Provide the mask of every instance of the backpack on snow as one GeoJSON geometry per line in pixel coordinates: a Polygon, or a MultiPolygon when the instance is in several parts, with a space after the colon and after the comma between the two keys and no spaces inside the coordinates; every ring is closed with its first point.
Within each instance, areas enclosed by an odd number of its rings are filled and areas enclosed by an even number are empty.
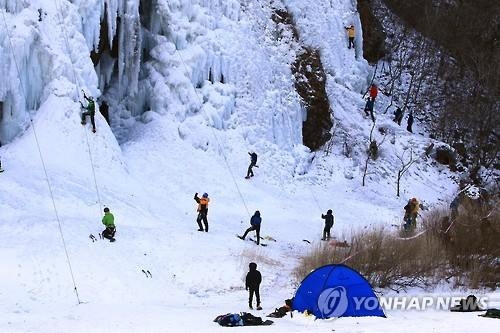
{"type": "Polygon", "coordinates": [[[227,313],[229,314],[221,315],[217,316],[213,321],[219,323],[219,325],[228,327],[239,326],[243,326],[244,324],[243,320],[242,319],[239,314],[235,314],[227,313]]]}
{"type": "Polygon", "coordinates": [[[257,317],[252,315],[251,313],[243,312],[240,314],[241,319],[242,319],[245,326],[249,326],[262,325],[263,321],[261,317],[257,317]]]}

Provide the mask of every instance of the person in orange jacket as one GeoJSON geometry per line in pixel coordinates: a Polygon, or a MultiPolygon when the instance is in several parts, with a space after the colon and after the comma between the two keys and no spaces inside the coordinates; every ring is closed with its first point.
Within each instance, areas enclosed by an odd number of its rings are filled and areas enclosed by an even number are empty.
{"type": "Polygon", "coordinates": [[[350,49],[352,44],[353,49],[354,47],[355,30],[354,25],[351,24],[350,26],[344,28],[347,30],[348,38],[349,42],[348,43],[348,48],[350,49]]]}
{"type": "Polygon", "coordinates": [[[198,193],[195,193],[194,199],[198,204],[197,212],[198,212],[197,220],[196,221],[199,227],[198,231],[203,231],[208,232],[208,222],[207,218],[208,210],[209,199],[207,193],[204,193],[201,198],[198,197],[198,193]],[[205,230],[202,225],[202,220],[205,228],[205,230]]]}
{"type": "Polygon", "coordinates": [[[371,84],[369,91],[370,98],[371,98],[374,103],[378,93],[378,89],[376,85],[377,84],[373,84],[375,83],[371,84]]]}

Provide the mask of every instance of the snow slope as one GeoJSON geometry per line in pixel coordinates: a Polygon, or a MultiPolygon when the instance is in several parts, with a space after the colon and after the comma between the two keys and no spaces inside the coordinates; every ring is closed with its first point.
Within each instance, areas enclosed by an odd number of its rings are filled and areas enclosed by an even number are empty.
{"type": "MultiPolygon", "coordinates": [[[[299,258],[317,243],[323,225],[319,215],[331,207],[336,217],[334,233],[339,239],[355,228],[393,223],[399,219],[402,206],[409,196],[418,196],[431,207],[451,197],[455,188],[449,173],[422,157],[404,178],[402,198],[395,198],[395,175],[399,162],[396,156],[411,147],[420,155],[430,140],[421,135],[411,135],[393,124],[388,115],[378,115],[378,123],[387,127],[391,137],[382,145],[379,162],[371,164],[365,188],[360,183],[371,124],[361,116],[362,95],[371,72],[360,51],[346,50],[343,24],[359,22],[352,1],[337,0],[314,5],[297,0],[275,1],[271,5],[287,7],[294,14],[302,43],[319,48],[328,74],[327,90],[337,124],[331,153],[311,153],[300,144],[303,112],[293,86],[290,65],[298,46],[274,39],[270,3],[250,2],[241,7],[216,1],[158,1],[158,9],[176,18],[176,33],[160,39],[146,67],[148,72],[138,88],[151,86],[155,94],[150,110],[134,116],[122,113],[111,131],[100,114],[96,118],[98,131],[94,135],[88,126],[81,126],[76,95],[82,87],[97,97],[99,81],[89,58],[80,56],[88,53],[96,35],[88,20],[96,10],[95,1],[40,1],[0,1],[6,25],[2,25],[2,66],[10,79],[0,85],[2,101],[10,93],[16,110],[7,121],[9,144],[0,147],[4,172],[0,177],[0,257],[3,263],[0,278],[0,332],[217,332],[225,330],[211,321],[220,313],[246,311],[247,295],[243,283],[249,261],[257,262],[264,278],[261,290],[264,310],[254,313],[263,316],[292,295],[296,284],[290,275],[299,258]],[[263,218],[262,234],[278,239],[264,248],[235,238],[247,228],[253,211],[260,210],[263,218]],[[117,243],[91,242],[87,235],[101,232],[102,207],[109,206],[117,223],[117,243]],[[210,193],[209,233],[197,232],[194,192],[210,193]],[[203,83],[200,89],[194,89],[215,60],[228,83],[203,83]],[[259,153],[259,167],[253,180],[244,180],[250,149],[259,153]],[[344,139],[354,151],[349,159],[342,154],[344,139]],[[198,36],[185,46],[179,36],[198,36]],[[38,7],[47,13],[42,22],[38,21],[38,7]],[[173,35],[182,46],[175,52],[173,35]],[[150,270],[153,278],[147,278],[141,270],[150,270]],[[10,45],[18,56],[15,64],[10,45]],[[31,72],[36,66],[42,70],[38,74],[31,72]],[[67,45],[74,55],[68,57],[67,45]],[[312,246],[301,240],[313,240],[312,246]],[[66,31],[59,27],[65,21],[66,31]]],[[[388,311],[388,318],[346,318],[318,322],[299,314],[279,320],[269,328],[244,328],[248,331],[296,332],[341,330],[347,332],[412,332],[417,325],[422,331],[461,332],[474,328],[495,331],[495,320],[479,318],[474,314],[456,314],[433,310],[422,312],[388,311]]],[[[105,1],[121,11],[132,1],[105,1]]]]}

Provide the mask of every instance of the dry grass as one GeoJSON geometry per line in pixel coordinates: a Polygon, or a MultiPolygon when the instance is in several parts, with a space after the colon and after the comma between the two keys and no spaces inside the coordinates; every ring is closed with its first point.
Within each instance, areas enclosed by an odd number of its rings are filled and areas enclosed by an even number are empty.
{"type": "Polygon", "coordinates": [[[350,248],[340,248],[322,244],[313,249],[310,254],[302,258],[301,262],[294,272],[295,277],[299,282],[311,271],[320,266],[333,263],[344,263],[357,270],[375,287],[388,288],[399,291],[411,287],[427,287],[435,284],[443,279],[457,287],[467,287],[471,288],[488,287],[494,289],[500,286],[500,247],[498,246],[500,225],[500,216],[485,208],[463,205],[456,219],[450,220],[443,211],[433,211],[427,216],[422,230],[410,234],[403,232],[396,234],[382,227],[376,229],[353,232],[349,242],[350,248]]]}

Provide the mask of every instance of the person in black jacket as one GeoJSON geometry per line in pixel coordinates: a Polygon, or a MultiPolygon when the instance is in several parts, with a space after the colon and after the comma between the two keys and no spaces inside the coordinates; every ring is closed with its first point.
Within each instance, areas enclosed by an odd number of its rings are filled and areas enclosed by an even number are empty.
{"type": "Polygon", "coordinates": [[[408,117],[407,124],[407,131],[411,132],[412,133],[413,133],[412,128],[412,127],[414,120],[413,113],[410,113],[408,117]]]}
{"type": "Polygon", "coordinates": [[[251,152],[247,153],[250,155],[251,161],[251,162],[248,168],[247,175],[245,178],[248,179],[251,177],[255,176],[254,175],[252,168],[255,166],[258,167],[256,166],[257,160],[257,155],[255,152],[249,153],[251,152]]]}
{"type": "Polygon", "coordinates": [[[326,216],[322,214],[321,216],[325,221],[325,226],[323,232],[323,238],[320,240],[329,240],[330,238],[330,230],[332,227],[334,223],[334,217],[330,208],[327,212],[326,216]]]}
{"type": "Polygon", "coordinates": [[[399,125],[401,125],[401,122],[403,118],[403,111],[398,107],[394,113],[394,117],[393,121],[397,123],[399,125]]]}
{"type": "Polygon", "coordinates": [[[249,271],[246,276],[246,288],[249,292],[249,308],[252,309],[253,294],[255,293],[257,304],[257,310],[261,310],[260,301],[260,294],[259,289],[262,278],[261,273],[257,269],[257,264],[252,261],[249,265],[249,271]]]}

